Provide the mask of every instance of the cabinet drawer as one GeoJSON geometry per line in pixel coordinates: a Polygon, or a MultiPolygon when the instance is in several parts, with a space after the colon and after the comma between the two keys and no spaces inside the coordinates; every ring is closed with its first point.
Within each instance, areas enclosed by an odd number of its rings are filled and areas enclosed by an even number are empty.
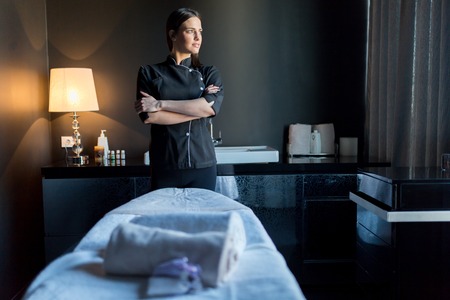
{"type": "MultiPolygon", "coordinates": [[[[395,262],[394,259],[395,255],[393,247],[384,241],[379,238],[366,228],[358,223],[356,227],[356,239],[357,247],[361,249],[374,260],[380,264],[393,267],[395,262]]],[[[357,255],[358,261],[362,256],[357,255]]]]}
{"type": "Polygon", "coordinates": [[[393,244],[393,232],[392,228],[393,224],[386,221],[364,208],[357,204],[357,222],[365,228],[367,229],[367,234],[366,238],[371,240],[371,244],[386,244],[392,246],[393,244]]]}

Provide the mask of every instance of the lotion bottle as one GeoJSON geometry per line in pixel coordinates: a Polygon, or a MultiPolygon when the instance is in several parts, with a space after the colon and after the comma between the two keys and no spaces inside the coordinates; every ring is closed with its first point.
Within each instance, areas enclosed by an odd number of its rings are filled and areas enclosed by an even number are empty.
{"type": "Polygon", "coordinates": [[[311,134],[311,146],[310,150],[311,154],[320,154],[321,152],[321,140],[320,133],[316,130],[314,130],[311,134]]]}
{"type": "Polygon", "coordinates": [[[104,147],[104,153],[107,154],[109,149],[108,142],[108,140],[106,136],[105,135],[106,130],[101,130],[100,137],[99,135],[97,145],[100,146],[104,147]]]}

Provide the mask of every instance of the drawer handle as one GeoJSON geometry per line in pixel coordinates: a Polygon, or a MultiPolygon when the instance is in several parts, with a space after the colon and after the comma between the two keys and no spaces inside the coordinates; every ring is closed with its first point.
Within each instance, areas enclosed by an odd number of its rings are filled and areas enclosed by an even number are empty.
{"type": "Polygon", "coordinates": [[[360,196],[350,191],[349,196],[350,200],[364,208],[373,213],[384,220],[391,223],[400,222],[450,222],[450,210],[432,211],[388,211],[379,207],[360,196]]]}

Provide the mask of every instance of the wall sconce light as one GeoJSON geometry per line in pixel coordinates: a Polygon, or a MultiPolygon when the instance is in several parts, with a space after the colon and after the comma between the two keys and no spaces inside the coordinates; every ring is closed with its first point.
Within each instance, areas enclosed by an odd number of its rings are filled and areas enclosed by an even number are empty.
{"type": "Polygon", "coordinates": [[[80,155],[83,150],[81,139],[81,135],[79,131],[79,125],[77,112],[90,111],[98,111],[99,109],[94,82],[92,69],[88,68],[55,68],[50,70],[49,112],[72,112],[72,124],[74,144],[72,150],[75,154],[71,159],[72,163],[77,164],[84,164],[84,158],[80,155]]]}

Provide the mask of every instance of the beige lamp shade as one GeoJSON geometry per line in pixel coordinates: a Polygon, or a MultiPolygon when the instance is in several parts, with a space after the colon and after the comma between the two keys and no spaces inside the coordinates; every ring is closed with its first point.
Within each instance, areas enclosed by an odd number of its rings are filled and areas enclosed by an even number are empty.
{"type": "Polygon", "coordinates": [[[88,68],[55,68],[50,70],[50,80],[49,103],[49,112],[69,112],[92,111],[98,111],[99,109],[94,82],[92,69],[88,68]]]}

